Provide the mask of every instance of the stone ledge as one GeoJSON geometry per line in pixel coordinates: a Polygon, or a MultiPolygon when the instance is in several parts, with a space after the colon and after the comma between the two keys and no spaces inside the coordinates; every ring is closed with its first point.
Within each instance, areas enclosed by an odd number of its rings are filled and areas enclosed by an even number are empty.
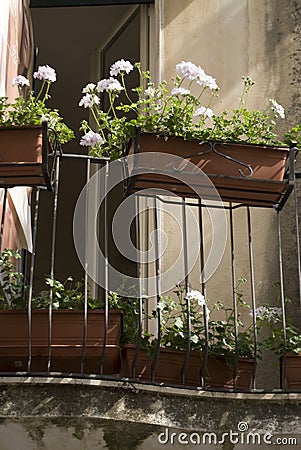
{"type": "Polygon", "coordinates": [[[4,420],[10,419],[42,418],[52,420],[68,417],[74,419],[84,418],[88,420],[117,421],[123,424],[139,424],[185,430],[196,430],[204,432],[226,432],[241,422],[246,422],[250,430],[260,433],[288,433],[301,434],[301,394],[287,393],[234,393],[214,392],[132,383],[125,380],[117,381],[71,378],[41,377],[18,377],[0,377],[0,417],[4,420]]]}
{"type": "Polygon", "coordinates": [[[175,387],[156,384],[150,384],[137,382],[133,382],[128,379],[111,379],[79,378],[52,376],[45,377],[39,376],[2,376],[0,379],[0,386],[4,384],[16,385],[20,384],[35,385],[62,385],[70,384],[78,386],[87,386],[116,388],[120,389],[141,391],[189,397],[201,397],[216,398],[238,400],[244,400],[248,399],[261,401],[272,400],[276,401],[293,400],[301,401],[301,392],[293,392],[276,390],[269,392],[264,392],[260,390],[246,393],[217,391],[205,390],[193,388],[175,387]]]}

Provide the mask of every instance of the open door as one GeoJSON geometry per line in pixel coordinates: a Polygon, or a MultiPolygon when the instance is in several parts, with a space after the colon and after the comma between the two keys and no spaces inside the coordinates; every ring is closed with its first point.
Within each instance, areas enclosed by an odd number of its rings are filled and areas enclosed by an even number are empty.
{"type": "MultiPolygon", "coordinates": [[[[109,2],[110,6],[54,7],[42,8],[37,6],[52,2],[31,2],[35,44],[38,49],[35,66],[47,64],[55,68],[58,76],[52,90],[52,96],[67,124],[75,131],[76,139],[65,145],[62,152],[74,154],[83,153],[85,149],[79,145],[80,135],[79,126],[82,119],[89,120],[87,111],[78,106],[82,93],[82,89],[88,82],[96,82],[107,75],[110,65],[117,60],[123,58],[135,62],[140,60],[147,61],[148,5],[128,5],[111,6],[114,2],[109,2]]],[[[57,220],[57,236],[55,250],[55,278],[63,282],[70,274],[76,280],[83,280],[84,273],[83,268],[78,259],[73,242],[73,214],[79,193],[85,184],[87,171],[85,161],[76,161],[70,158],[62,162],[60,169],[60,179],[57,220]]],[[[39,226],[37,240],[38,249],[36,259],[36,290],[43,288],[44,274],[49,274],[50,256],[52,195],[46,192],[42,192],[39,226]]],[[[114,193],[114,200],[111,204],[113,209],[118,204],[121,191],[114,193]]],[[[94,206],[90,198],[88,204],[94,206]]],[[[89,248],[93,253],[93,243],[89,248]]],[[[119,263],[124,263],[118,259],[119,263]]]]}

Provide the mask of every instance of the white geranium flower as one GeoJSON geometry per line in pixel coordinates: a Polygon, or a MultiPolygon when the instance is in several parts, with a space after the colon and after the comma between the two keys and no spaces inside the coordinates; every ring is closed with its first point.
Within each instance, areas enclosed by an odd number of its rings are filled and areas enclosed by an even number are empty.
{"type": "Polygon", "coordinates": [[[214,111],[213,113],[212,109],[202,106],[198,108],[197,108],[194,113],[194,117],[202,116],[212,118],[214,115],[214,111]]]}
{"type": "Polygon", "coordinates": [[[82,93],[90,93],[94,91],[96,87],[97,86],[93,83],[89,83],[83,88],[82,93]]]}
{"type": "Polygon", "coordinates": [[[194,343],[195,344],[197,344],[199,340],[199,337],[196,335],[192,335],[190,339],[190,341],[194,343]]]}
{"type": "Polygon", "coordinates": [[[151,97],[153,97],[155,94],[155,89],[153,87],[149,86],[144,92],[144,95],[151,97]]]}
{"type": "Polygon", "coordinates": [[[191,290],[191,291],[187,293],[185,298],[191,301],[197,301],[197,302],[200,306],[204,306],[206,304],[205,302],[205,298],[201,292],[196,290],[191,290]]]}
{"type": "Polygon", "coordinates": [[[83,97],[82,98],[79,103],[79,106],[83,106],[85,108],[90,108],[95,105],[98,105],[100,102],[99,98],[97,95],[88,93],[83,97]]]}
{"type": "Polygon", "coordinates": [[[104,142],[104,141],[101,135],[92,131],[90,131],[84,135],[81,139],[80,141],[80,145],[85,146],[94,146],[98,143],[103,144],[104,142]]]}
{"type": "MultiPolygon", "coordinates": [[[[263,319],[266,314],[268,311],[267,307],[263,306],[260,306],[255,309],[255,315],[256,319],[263,319]]],[[[253,316],[253,312],[252,310],[249,314],[252,316],[253,316]]]]}
{"type": "Polygon", "coordinates": [[[172,95],[181,95],[185,96],[186,95],[190,95],[190,90],[188,89],[176,87],[172,89],[171,94],[172,95]]]}
{"type": "Polygon", "coordinates": [[[48,113],[49,114],[43,114],[41,118],[42,123],[43,122],[47,122],[49,128],[55,128],[56,125],[58,121],[52,116],[48,113]]]}
{"type": "Polygon", "coordinates": [[[283,119],[285,118],[285,111],[282,105],[279,104],[276,100],[272,99],[270,99],[270,101],[272,105],[272,110],[275,112],[283,119]]]}
{"type": "MultiPolygon", "coordinates": [[[[278,318],[282,316],[282,309],[277,307],[272,307],[260,306],[255,309],[255,315],[256,319],[265,319],[269,321],[274,321],[278,318]]],[[[253,316],[253,312],[251,310],[250,315],[253,316]]]]}
{"type": "Polygon", "coordinates": [[[199,79],[196,80],[197,84],[198,84],[203,87],[207,87],[211,90],[217,90],[218,88],[218,86],[215,79],[211,76],[207,75],[204,73],[204,75],[197,78],[199,79]]]}
{"type": "Polygon", "coordinates": [[[56,73],[54,69],[47,65],[43,66],[39,66],[37,72],[34,72],[33,77],[37,79],[44,80],[52,82],[55,82],[56,80],[56,73]]]}
{"type": "Polygon", "coordinates": [[[112,76],[116,76],[122,72],[124,72],[127,74],[129,74],[134,68],[130,61],[126,61],[123,59],[120,60],[115,62],[110,68],[110,75],[112,76]]]}
{"type": "Polygon", "coordinates": [[[282,309],[277,307],[272,307],[274,308],[270,308],[269,310],[267,319],[270,321],[273,321],[278,318],[282,316],[282,309]]]}
{"type": "Polygon", "coordinates": [[[163,311],[165,307],[165,306],[164,302],[160,301],[157,303],[157,308],[161,311],[163,311]]]}
{"type": "Polygon", "coordinates": [[[114,80],[116,80],[112,77],[108,78],[110,79],[104,79],[100,80],[97,84],[97,90],[98,92],[102,92],[106,91],[109,84],[114,80]]]}
{"type": "Polygon", "coordinates": [[[179,317],[178,316],[175,320],[174,325],[178,328],[182,328],[183,326],[183,322],[181,318],[179,317]]]}
{"type": "Polygon", "coordinates": [[[124,89],[118,80],[114,79],[115,80],[110,83],[109,83],[106,90],[109,91],[120,91],[124,90],[124,89]]]}
{"type": "Polygon", "coordinates": [[[110,79],[104,79],[99,81],[97,85],[97,88],[98,92],[111,91],[115,90],[120,91],[124,89],[121,85],[119,81],[112,77],[108,78],[110,79]]]}
{"type": "Polygon", "coordinates": [[[12,82],[12,85],[15,86],[21,87],[26,85],[29,86],[30,86],[30,84],[29,80],[25,77],[21,75],[19,75],[15,77],[12,82]]]}
{"type": "Polygon", "coordinates": [[[196,65],[191,62],[187,62],[183,61],[182,62],[177,64],[176,66],[176,70],[177,72],[181,72],[183,77],[191,80],[195,80],[200,77],[204,74],[205,76],[205,73],[202,68],[196,65]]]}

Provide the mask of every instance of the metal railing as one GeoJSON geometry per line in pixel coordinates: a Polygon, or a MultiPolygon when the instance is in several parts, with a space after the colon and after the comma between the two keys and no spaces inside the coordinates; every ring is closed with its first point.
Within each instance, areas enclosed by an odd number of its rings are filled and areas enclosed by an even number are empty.
{"type": "MultiPolygon", "coordinates": [[[[51,233],[40,242],[37,237],[41,226],[39,212],[41,204],[41,190],[35,187],[32,194],[33,202],[33,247],[32,256],[28,255],[28,269],[25,277],[28,295],[27,320],[27,360],[26,369],[20,373],[33,375],[42,372],[33,370],[32,342],[35,338],[33,334],[33,299],[35,295],[35,278],[37,270],[37,254],[43,245],[50,240],[49,265],[49,276],[53,281],[61,276],[56,268],[57,258],[58,220],[64,211],[60,206],[61,197],[68,203],[68,192],[64,192],[61,185],[63,180],[60,168],[67,162],[79,162],[85,175],[79,183],[78,194],[91,177],[91,166],[94,172],[103,167],[105,175],[100,180],[104,200],[98,226],[102,236],[103,265],[96,270],[102,271],[102,289],[94,288],[94,296],[103,295],[103,320],[104,330],[93,357],[98,361],[93,370],[86,372],[85,367],[89,329],[88,319],[91,312],[89,308],[91,279],[88,268],[88,221],[96,221],[95,217],[90,217],[88,205],[85,209],[83,235],[85,254],[82,270],[83,284],[82,336],[77,355],[78,371],[70,371],[69,375],[78,376],[113,377],[117,379],[135,379],[154,383],[161,382],[157,375],[159,361],[162,360],[162,335],[164,326],[160,305],[162,298],[162,280],[165,276],[160,255],[162,244],[159,232],[162,224],[161,210],[168,204],[180,210],[182,219],[181,228],[183,247],[183,275],[181,279],[184,293],[190,292],[192,286],[189,267],[189,250],[191,246],[187,214],[188,209],[195,211],[200,242],[193,244],[199,246],[197,269],[200,277],[200,292],[207,298],[209,285],[214,285],[214,276],[208,281],[206,275],[206,229],[205,218],[206,210],[223,208],[227,215],[229,245],[226,251],[228,255],[227,269],[232,299],[231,306],[234,316],[234,345],[233,384],[230,389],[236,391],[241,390],[236,382],[239,369],[238,337],[239,333],[239,315],[237,309],[237,282],[240,250],[236,248],[237,228],[241,233],[241,223],[246,223],[243,240],[245,244],[244,253],[247,257],[250,309],[252,316],[254,346],[252,371],[250,389],[256,391],[263,388],[257,386],[257,369],[259,336],[256,324],[256,310],[259,304],[256,289],[256,255],[254,251],[254,242],[258,236],[254,232],[253,208],[232,203],[220,204],[166,197],[160,195],[137,193],[135,202],[137,215],[135,224],[136,244],[138,252],[140,243],[146,238],[139,215],[143,198],[152,203],[152,221],[148,216],[148,225],[153,232],[155,261],[137,262],[138,281],[138,307],[136,321],[137,330],[134,354],[128,372],[124,371],[124,363],[119,352],[120,370],[110,373],[105,368],[107,351],[109,347],[110,319],[112,312],[109,296],[111,267],[109,242],[111,226],[108,198],[110,187],[108,180],[110,168],[109,159],[100,159],[82,155],[58,154],[55,160],[55,176],[52,194],[46,193],[52,200],[51,223],[51,233]],[[150,325],[154,328],[153,334],[156,341],[150,360],[149,377],[140,377],[139,359],[143,350],[143,335],[150,325]],[[151,307],[149,302],[142,299],[145,295],[145,278],[142,271],[153,264],[155,274],[155,295],[153,295],[153,308],[156,312],[156,318],[148,319],[151,307]],[[234,216],[239,211],[238,223],[234,216]]],[[[286,308],[285,281],[283,267],[283,232],[281,222],[281,214],[289,214],[293,217],[296,234],[296,264],[298,271],[299,296],[301,300],[301,275],[298,195],[297,190],[300,173],[296,172],[293,181],[293,202],[274,212],[276,216],[277,240],[272,243],[278,257],[280,304],[283,327],[283,345],[286,349],[286,308]]],[[[191,344],[191,338],[194,331],[191,321],[192,309],[189,298],[185,298],[187,333],[185,337],[187,345],[183,355],[177,384],[188,387],[187,378],[191,355],[194,351],[191,344]]],[[[206,378],[210,353],[207,307],[203,305],[203,321],[205,342],[199,360],[199,379],[196,385],[207,390],[206,378]]],[[[52,364],[53,358],[54,288],[50,285],[49,294],[46,365],[43,374],[53,374],[52,364]]],[[[281,388],[287,391],[286,366],[286,355],[283,351],[281,388]]],[[[1,244],[5,220],[5,212],[8,192],[5,187],[4,192],[0,239],[1,244]]],[[[89,192],[89,187],[85,192],[86,206],[90,198],[98,195],[97,191],[89,192]]],[[[17,371],[3,371],[7,376],[18,373],[17,371]]],[[[68,265],[68,254],[65,254],[66,265],[68,265]]],[[[263,216],[267,209],[261,208],[263,216]]],[[[69,188],[73,178],[69,177],[69,188]]]]}

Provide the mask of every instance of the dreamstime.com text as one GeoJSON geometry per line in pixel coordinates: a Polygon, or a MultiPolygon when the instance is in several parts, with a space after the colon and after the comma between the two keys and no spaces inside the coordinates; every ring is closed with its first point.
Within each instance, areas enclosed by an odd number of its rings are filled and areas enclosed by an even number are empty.
{"type": "Polygon", "coordinates": [[[259,446],[264,444],[269,445],[296,446],[298,443],[296,437],[275,436],[269,432],[263,433],[248,431],[248,424],[244,422],[240,422],[237,427],[237,431],[230,430],[227,432],[222,433],[206,432],[202,433],[192,432],[188,433],[184,432],[176,432],[172,431],[167,428],[163,432],[158,435],[158,440],[161,445],[171,444],[172,445],[192,445],[213,445],[222,444],[229,441],[232,444],[259,446]]]}

